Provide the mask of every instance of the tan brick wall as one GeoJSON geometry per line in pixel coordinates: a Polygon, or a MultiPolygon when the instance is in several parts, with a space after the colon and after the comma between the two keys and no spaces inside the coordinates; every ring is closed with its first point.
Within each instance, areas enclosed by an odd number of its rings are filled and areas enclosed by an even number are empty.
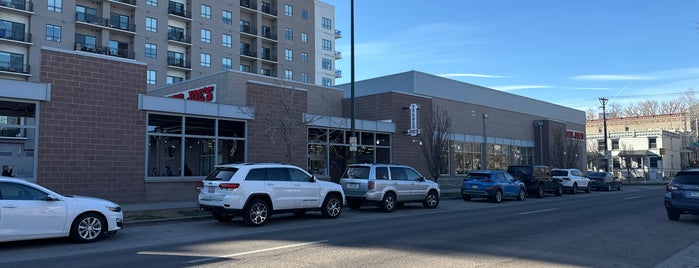
{"type": "MultiPolygon", "coordinates": [[[[691,124],[688,114],[663,114],[661,115],[614,118],[607,118],[607,132],[641,131],[651,129],[661,129],[671,131],[678,129],[690,130],[691,124]]],[[[603,133],[603,119],[596,119],[594,120],[587,120],[586,131],[587,134],[594,134],[603,133]]]]}
{"type": "Polygon", "coordinates": [[[51,101],[40,103],[37,178],[39,183],[62,193],[95,196],[109,199],[116,202],[144,202],[145,112],[138,109],[138,95],[146,92],[145,75],[146,65],[42,49],[41,72],[41,82],[51,83],[51,101]]]}

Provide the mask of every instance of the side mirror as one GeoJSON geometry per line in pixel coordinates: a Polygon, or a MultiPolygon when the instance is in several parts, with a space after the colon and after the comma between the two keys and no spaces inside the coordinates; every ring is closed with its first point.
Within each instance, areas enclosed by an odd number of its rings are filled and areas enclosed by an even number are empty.
{"type": "Polygon", "coordinates": [[[47,195],[42,199],[45,201],[59,201],[59,199],[52,195],[47,195]]]}
{"type": "Polygon", "coordinates": [[[314,175],[312,175],[309,180],[311,182],[316,182],[317,179],[316,178],[314,175]]]}
{"type": "Polygon", "coordinates": [[[419,180],[420,181],[422,182],[426,181],[425,177],[420,177],[419,180]]]}

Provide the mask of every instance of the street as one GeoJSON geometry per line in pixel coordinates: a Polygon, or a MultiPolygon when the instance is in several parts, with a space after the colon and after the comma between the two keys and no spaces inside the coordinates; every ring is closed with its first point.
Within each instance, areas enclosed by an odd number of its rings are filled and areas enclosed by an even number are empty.
{"type": "Polygon", "coordinates": [[[460,199],[443,199],[438,209],[428,210],[417,204],[409,204],[391,213],[382,213],[376,208],[367,206],[358,211],[346,209],[337,220],[323,219],[319,213],[309,213],[303,216],[277,215],[265,226],[258,228],[246,227],[239,217],[228,223],[219,223],[212,219],[129,226],[115,235],[92,244],[75,244],[63,239],[0,243],[0,267],[285,267],[546,267],[653,267],[699,239],[699,216],[683,215],[679,222],[668,221],[662,203],[663,185],[647,186],[626,186],[623,191],[582,193],[558,197],[548,194],[542,199],[530,197],[523,201],[505,200],[500,205],[480,198],[467,202],[460,199]]]}

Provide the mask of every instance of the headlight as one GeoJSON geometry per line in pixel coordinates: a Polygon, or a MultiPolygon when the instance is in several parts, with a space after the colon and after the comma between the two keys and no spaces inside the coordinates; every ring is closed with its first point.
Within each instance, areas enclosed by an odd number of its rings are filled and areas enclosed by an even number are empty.
{"type": "Polygon", "coordinates": [[[107,209],[113,212],[120,212],[122,211],[121,207],[117,206],[110,206],[106,208],[109,208],[107,209]]]}

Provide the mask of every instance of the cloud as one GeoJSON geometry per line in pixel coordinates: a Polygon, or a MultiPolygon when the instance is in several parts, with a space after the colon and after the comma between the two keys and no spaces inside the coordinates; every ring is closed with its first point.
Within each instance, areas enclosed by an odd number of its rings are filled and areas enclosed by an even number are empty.
{"type": "Polygon", "coordinates": [[[699,77],[699,68],[681,68],[679,69],[661,70],[647,73],[619,75],[620,74],[611,74],[587,75],[573,76],[568,78],[575,80],[596,81],[630,81],[653,80],[672,80],[694,78],[699,77]]]}
{"type": "Polygon", "coordinates": [[[450,74],[437,74],[438,76],[447,77],[470,77],[489,78],[508,78],[505,76],[494,75],[482,74],[460,73],[452,73],[450,74]]]}
{"type": "Polygon", "coordinates": [[[580,90],[591,90],[602,91],[611,90],[614,88],[596,87],[565,87],[561,89],[565,89],[580,90]]]}
{"type": "Polygon", "coordinates": [[[543,85],[506,85],[502,86],[494,86],[489,88],[493,88],[502,91],[511,91],[523,89],[535,89],[548,88],[552,88],[551,86],[543,85]]]}
{"type": "Polygon", "coordinates": [[[641,75],[582,75],[578,76],[574,76],[569,78],[574,80],[597,81],[616,81],[621,80],[626,81],[633,80],[631,81],[642,80],[651,80],[655,79],[654,77],[641,75]]]}

